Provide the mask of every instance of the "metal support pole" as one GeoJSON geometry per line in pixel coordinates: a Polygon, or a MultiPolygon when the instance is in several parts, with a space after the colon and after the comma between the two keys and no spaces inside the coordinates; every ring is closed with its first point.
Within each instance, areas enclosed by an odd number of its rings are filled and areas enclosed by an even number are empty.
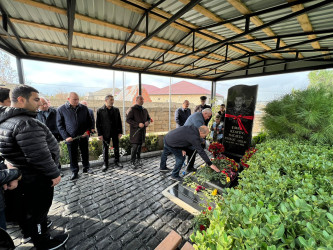
{"type": "Polygon", "coordinates": [[[140,72],[139,75],[139,95],[142,95],[142,77],[140,72]]]}
{"type": "Polygon", "coordinates": [[[123,122],[124,134],[126,134],[126,121],[125,123],[126,119],[125,106],[125,73],[123,70],[123,122]]]}
{"type": "Polygon", "coordinates": [[[115,71],[113,71],[113,96],[115,96],[115,71]]]}
{"type": "Polygon", "coordinates": [[[216,81],[212,81],[211,92],[211,101],[213,107],[213,101],[216,95],[216,81]]]}
{"type": "Polygon", "coordinates": [[[172,130],[171,129],[171,89],[172,81],[172,77],[170,77],[169,88],[169,127],[168,131],[172,130]]]}
{"type": "Polygon", "coordinates": [[[24,74],[23,69],[22,59],[18,57],[16,57],[17,68],[19,80],[20,85],[21,84],[25,84],[24,78],[24,74]]]}

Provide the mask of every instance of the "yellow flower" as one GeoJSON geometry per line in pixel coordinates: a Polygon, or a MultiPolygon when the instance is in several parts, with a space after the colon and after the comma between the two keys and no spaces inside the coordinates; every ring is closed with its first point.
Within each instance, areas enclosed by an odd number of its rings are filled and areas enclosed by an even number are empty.
{"type": "Polygon", "coordinates": [[[211,194],[214,196],[217,195],[217,191],[218,193],[217,189],[214,189],[211,194]]]}
{"type": "Polygon", "coordinates": [[[228,176],[226,179],[227,182],[230,182],[230,178],[228,176]]]}
{"type": "Polygon", "coordinates": [[[205,167],[205,164],[203,164],[200,166],[201,168],[205,167]]]}

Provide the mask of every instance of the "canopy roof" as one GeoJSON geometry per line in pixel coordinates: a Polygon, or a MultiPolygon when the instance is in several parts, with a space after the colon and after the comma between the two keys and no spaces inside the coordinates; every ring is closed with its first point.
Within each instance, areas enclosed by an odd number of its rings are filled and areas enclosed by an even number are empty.
{"type": "Polygon", "coordinates": [[[333,39],[333,0],[174,0],[77,0],[1,0],[0,5],[1,16],[0,33],[0,47],[20,58],[41,60],[145,73],[205,80],[220,80],[324,68],[332,67],[333,39]]]}

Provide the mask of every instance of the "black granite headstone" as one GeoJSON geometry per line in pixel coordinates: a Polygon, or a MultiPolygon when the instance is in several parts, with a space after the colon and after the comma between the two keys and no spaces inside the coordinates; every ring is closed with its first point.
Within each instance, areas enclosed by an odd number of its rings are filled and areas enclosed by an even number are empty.
{"type": "Polygon", "coordinates": [[[237,160],[243,156],[245,152],[249,147],[251,143],[253,123],[255,109],[257,96],[258,85],[251,86],[245,85],[237,85],[232,87],[228,89],[227,105],[225,118],[224,125],[223,144],[225,148],[225,154],[237,160]]]}

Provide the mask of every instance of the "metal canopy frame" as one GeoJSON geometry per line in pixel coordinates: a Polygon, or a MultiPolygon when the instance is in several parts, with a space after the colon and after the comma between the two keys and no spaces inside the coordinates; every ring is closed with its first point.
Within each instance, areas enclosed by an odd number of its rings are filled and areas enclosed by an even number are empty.
{"type": "MultiPolygon", "coordinates": [[[[332,67],[332,47],[321,47],[318,42],[333,38],[333,29],[326,26],[326,29],[308,29],[303,32],[285,34],[285,32],[271,33],[266,36],[254,37],[250,34],[303,15],[332,3],[332,0],[298,0],[248,12],[248,13],[225,20],[221,17],[219,22],[207,15],[215,23],[200,27],[190,22],[180,18],[199,4],[203,0],[192,0],[171,14],[158,8],[167,0],[160,0],[153,4],[136,0],[104,0],[141,14],[139,20],[133,28],[123,27],[118,26],[120,31],[127,32],[126,39],[116,41],[122,45],[118,51],[104,52],[98,50],[85,48],[81,41],[80,47],[73,46],[73,38],[80,33],[75,28],[74,21],[78,23],[82,20],[93,23],[93,18],[75,12],[80,10],[78,4],[85,4],[74,0],[68,0],[66,9],[46,4],[46,1],[24,0],[25,5],[67,15],[68,24],[66,28],[67,34],[67,58],[57,55],[37,53],[27,50],[27,42],[33,42],[45,45],[65,46],[52,42],[46,42],[42,39],[33,39],[19,36],[16,25],[23,22],[6,11],[13,8],[7,8],[6,0],[0,4],[2,26],[0,23],[0,48],[16,56],[21,66],[21,59],[30,59],[116,70],[172,77],[218,81],[234,78],[251,77],[253,73],[261,70],[261,75],[284,73],[307,70],[312,67],[303,66],[302,61],[313,62],[312,69],[332,67]],[[74,50],[93,53],[103,53],[110,56],[109,62],[97,63],[83,59],[75,58],[74,50]],[[249,23],[256,17],[276,12],[280,12],[279,17],[275,19],[252,28],[249,23]],[[182,31],[175,41],[157,37],[169,25],[174,28],[182,31]],[[233,25],[239,31],[224,27],[236,33],[225,38],[212,31],[226,25],[233,25]],[[162,49],[148,45],[153,39],[169,44],[168,49],[162,49]],[[129,56],[139,49],[150,49],[156,52],[148,55],[129,56]],[[162,23],[153,31],[149,32],[150,21],[154,19],[162,23]],[[297,6],[297,10],[281,16],[281,10],[297,6]],[[132,59],[143,62],[137,66],[125,65],[132,59]],[[284,65],[284,71],[269,71],[276,65],[284,65]],[[143,36],[142,40],[137,43],[131,43],[132,37],[143,36]],[[286,43],[281,39],[294,39],[299,42],[286,43]],[[231,70],[225,66],[231,63],[238,66],[231,70]],[[298,63],[298,69],[289,67],[289,63],[298,63]],[[312,46],[312,50],[307,45],[317,42],[319,46],[312,46]],[[243,30],[238,27],[242,20],[244,23],[243,30]],[[145,28],[144,32],[138,30],[140,26],[145,28]],[[186,41],[192,35],[192,42],[186,41]],[[269,41],[270,46],[262,42],[269,41]],[[307,54],[309,51],[318,55],[307,54]],[[181,53],[177,47],[183,48],[181,53]],[[322,62],[321,66],[314,62],[322,62]],[[306,39],[300,42],[302,36],[306,39]],[[145,26],[141,25],[145,19],[145,26]],[[166,61],[165,57],[172,58],[166,61]],[[256,44],[262,47],[258,49],[256,44]],[[122,60],[128,57],[128,61],[122,60]]],[[[23,20],[25,25],[42,26],[44,24],[23,20]]],[[[99,35],[87,34],[90,39],[98,39],[99,35]]],[[[108,28],[107,21],[96,20],[100,26],[103,21],[108,28]]],[[[22,0],[10,0],[19,4],[23,4],[22,0]]],[[[24,80],[23,72],[20,72],[20,79],[24,80]]],[[[200,13],[203,6],[198,6],[201,8],[195,10],[200,13]]],[[[52,26],[43,29],[53,30],[52,26]]],[[[117,25],[111,23],[112,28],[117,25]]],[[[84,38],[86,33],[81,33],[84,38]]],[[[204,14],[210,11],[206,9],[204,14]]],[[[100,37],[104,40],[108,37],[100,37]]],[[[239,0],[240,4],[246,5],[239,0]]],[[[333,9],[333,5],[329,6],[333,9]]]]}

